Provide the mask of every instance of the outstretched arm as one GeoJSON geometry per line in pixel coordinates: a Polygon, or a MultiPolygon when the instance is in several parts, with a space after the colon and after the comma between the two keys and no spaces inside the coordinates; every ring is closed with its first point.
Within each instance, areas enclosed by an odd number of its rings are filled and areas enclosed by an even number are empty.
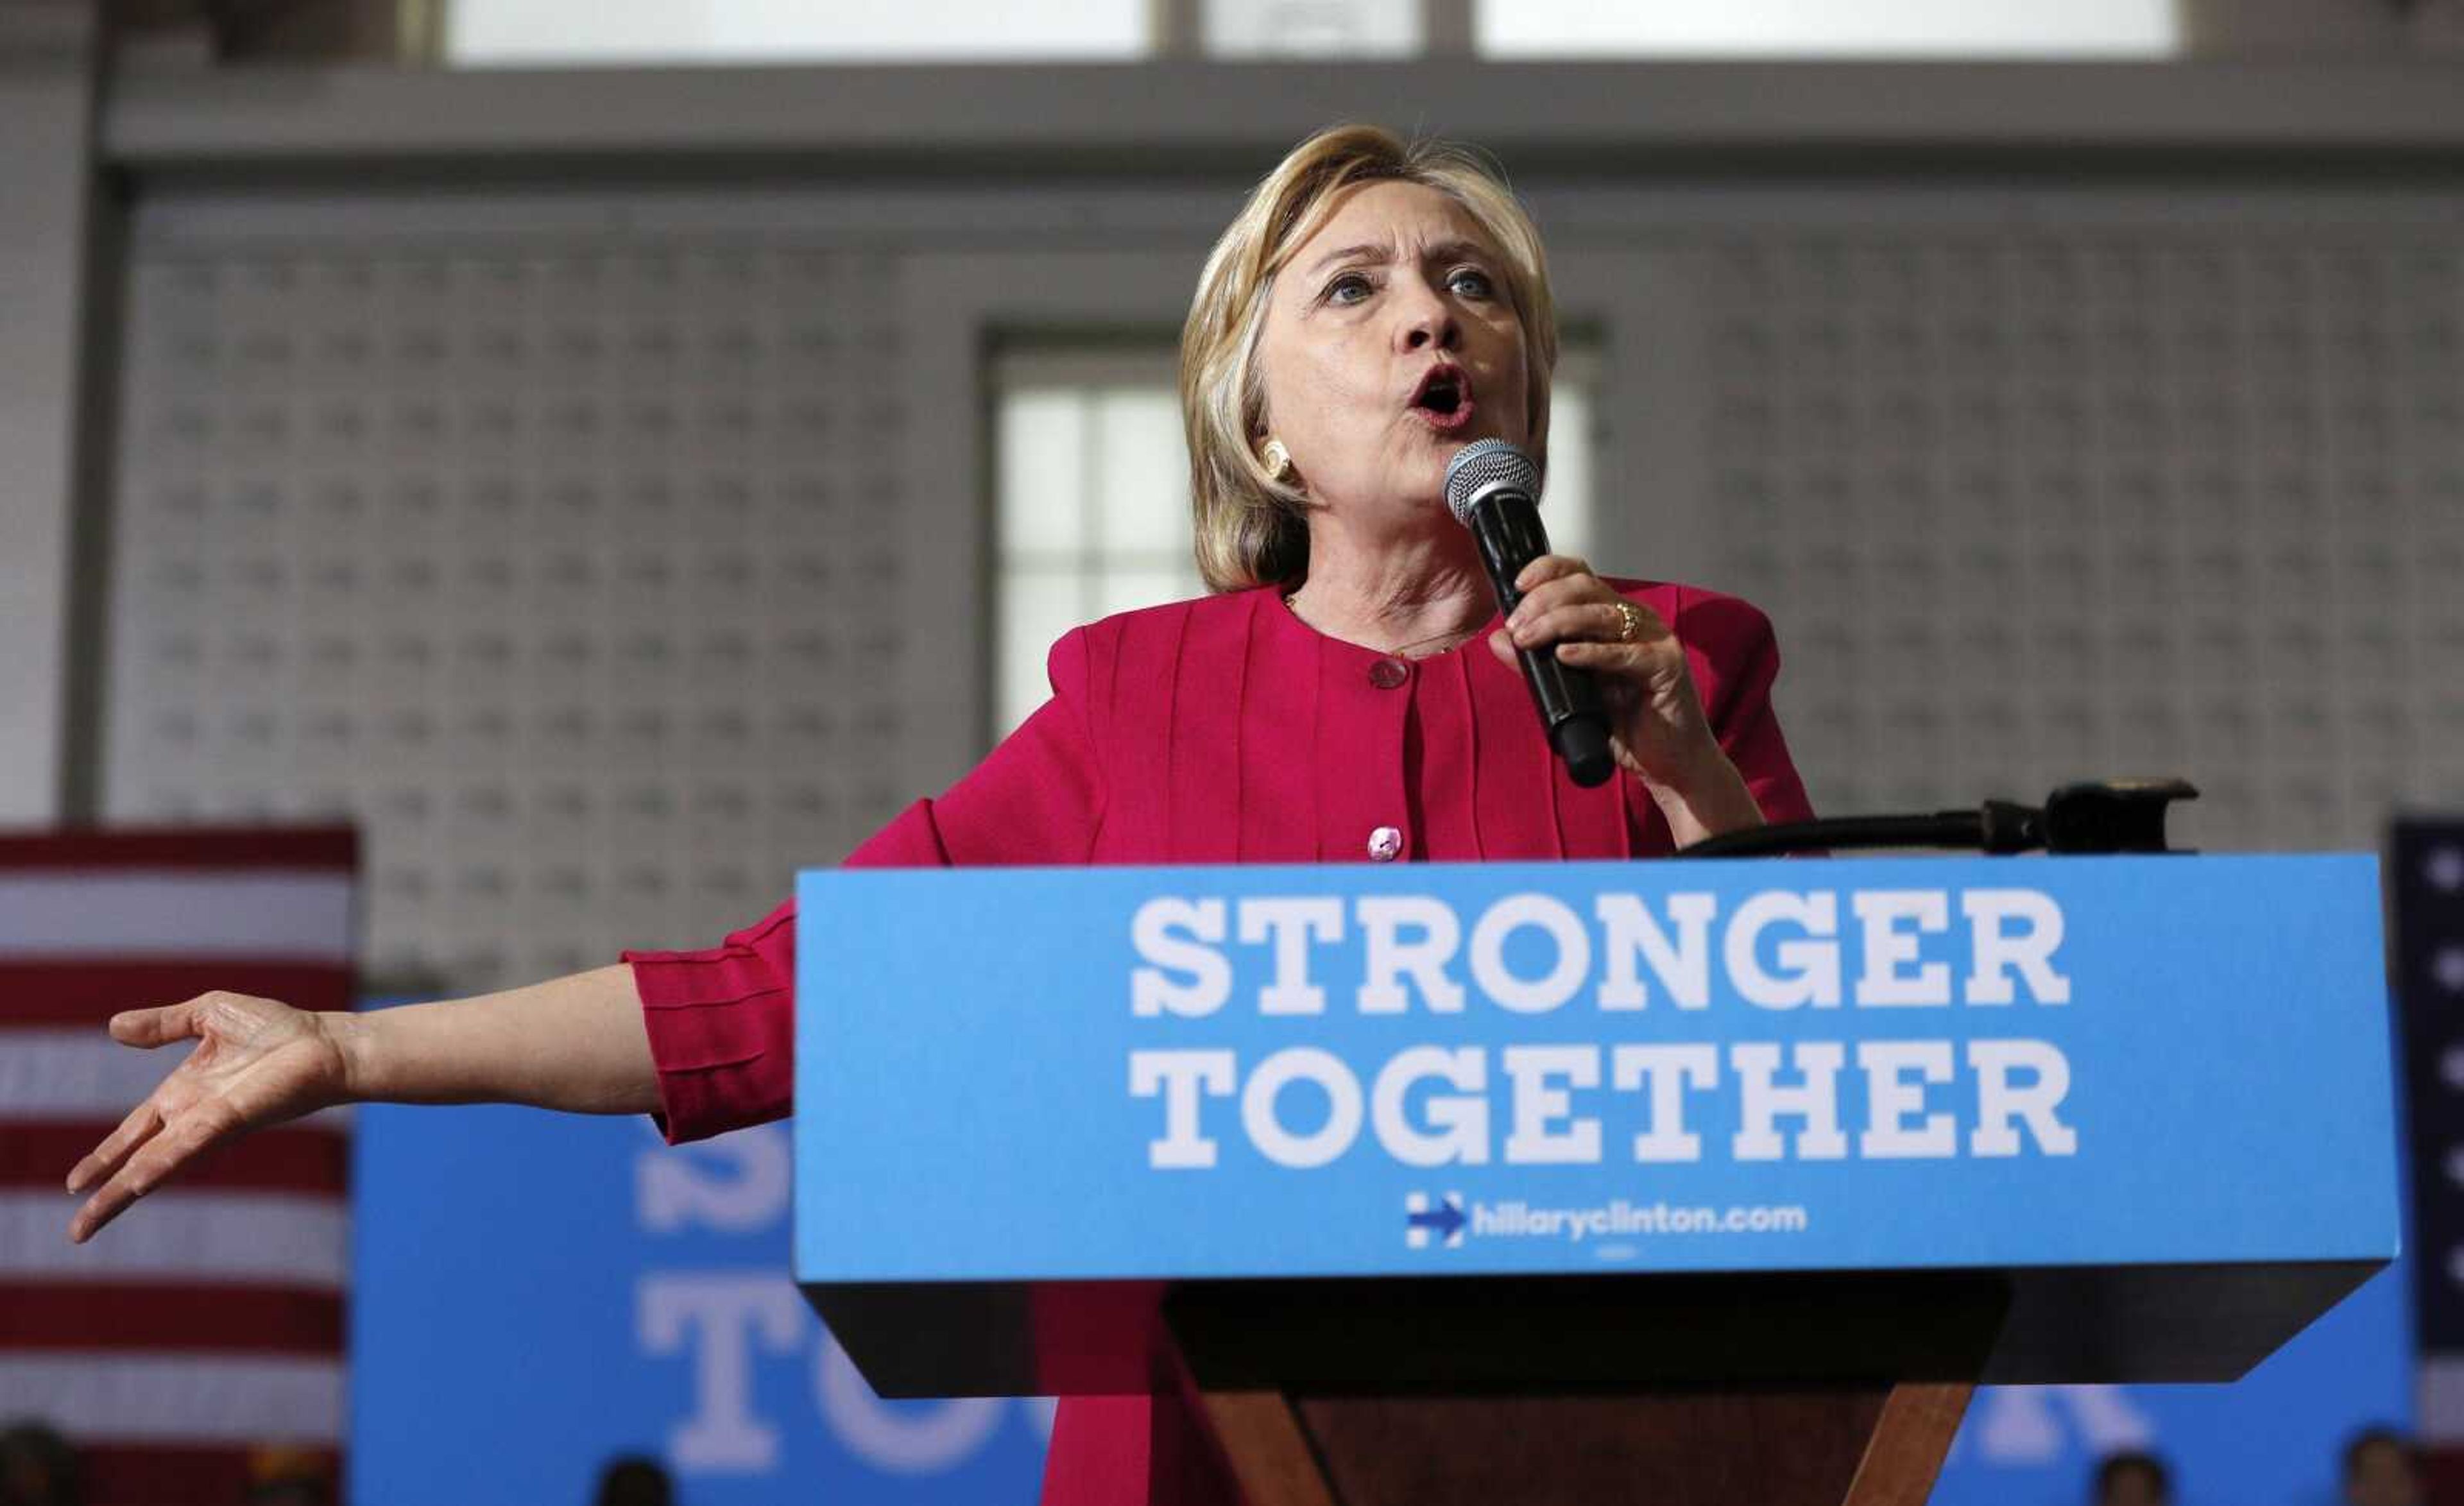
{"type": "Polygon", "coordinates": [[[626,1114],[649,1112],[659,1106],[656,1083],[632,967],[621,963],[483,996],[338,1015],[350,1098],[361,1101],[418,1103],[505,1102],[579,1113],[626,1114]]]}
{"type": "Polygon", "coordinates": [[[344,1102],[508,1102],[578,1112],[639,1113],[657,1107],[657,1085],[631,967],[620,963],[484,996],[403,1006],[362,1013],[298,1010],[278,1001],[216,991],[172,1006],[125,1011],[109,1021],[113,1037],[146,1050],[188,1039],[199,1043],[147,1097],[68,1175],[67,1190],[93,1192],[69,1224],[69,1239],[81,1243],[136,1201],[216,1147],[256,1130],[344,1102]]]}
{"type": "MultiPolygon", "coordinates": [[[[792,1092],[793,899],[719,947],[698,952],[627,951],[623,963],[494,994],[357,1013],[301,1011],[276,1001],[223,992],[113,1017],[112,1035],[141,1049],[195,1040],[191,1052],[68,1177],[68,1190],[92,1194],[70,1222],[70,1239],[79,1242],[218,1144],[332,1105],[359,1100],[419,1103],[507,1102],[572,1112],[658,1115],[671,1140],[692,1140],[785,1115],[792,1092]]],[[[1086,722],[1087,631],[1075,630],[1054,648],[1050,663],[1056,698],[937,802],[921,800],[847,859],[852,867],[1083,861],[1102,808],[1100,778],[1086,722]]]]}

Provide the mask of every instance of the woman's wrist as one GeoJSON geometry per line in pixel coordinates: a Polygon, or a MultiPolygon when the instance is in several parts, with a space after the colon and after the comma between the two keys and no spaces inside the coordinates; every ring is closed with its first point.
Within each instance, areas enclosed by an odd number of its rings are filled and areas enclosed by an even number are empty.
{"type": "Polygon", "coordinates": [[[319,1011],[317,1021],[334,1046],[341,1064],[341,1089],[346,1102],[379,1101],[381,1063],[379,1043],[372,1038],[378,1034],[378,1019],[386,1010],[365,1011],[319,1011]]]}
{"type": "Polygon", "coordinates": [[[424,1103],[508,1102],[570,1112],[644,1113],[660,1107],[657,1074],[632,967],[624,963],[486,995],[398,1005],[323,1019],[341,1057],[344,1091],[356,1101],[424,1103]]]}
{"type": "Polygon", "coordinates": [[[430,1001],[397,1005],[363,1011],[320,1013],[319,1018],[340,1055],[346,1102],[451,1102],[489,1101],[492,1085],[484,1080],[477,1051],[439,1052],[438,1047],[451,1046],[459,1034],[448,1013],[460,1001],[430,1001]]]}
{"type": "Polygon", "coordinates": [[[1647,786],[1663,813],[1679,849],[1711,836],[1765,825],[1763,814],[1743,776],[1717,742],[1707,739],[1686,764],[1665,783],[1650,782],[1647,786]]]}

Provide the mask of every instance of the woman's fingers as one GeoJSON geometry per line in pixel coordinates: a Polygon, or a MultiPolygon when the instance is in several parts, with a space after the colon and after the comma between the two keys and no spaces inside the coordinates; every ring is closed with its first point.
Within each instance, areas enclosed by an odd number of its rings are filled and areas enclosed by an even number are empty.
{"type": "Polygon", "coordinates": [[[1643,632],[1633,640],[1622,639],[1625,619],[1614,598],[1606,601],[1586,601],[1558,606],[1529,620],[1515,632],[1517,642],[1529,647],[1552,642],[1589,640],[1626,645],[1651,641],[1650,622],[1646,620],[1643,632]]]}
{"type": "Polygon", "coordinates": [[[114,1180],[125,1182],[133,1196],[141,1196],[158,1186],[218,1143],[231,1138],[246,1128],[244,1118],[227,1098],[204,1098],[167,1123],[163,1132],[144,1143],[128,1161],[114,1180]]]}
{"type": "Polygon", "coordinates": [[[123,1011],[111,1017],[108,1030],[120,1043],[149,1049],[156,1046],[200,1035],[196,1014],[212,995],[202,995],[178,1005],[123,1011]]]}
{"type": "Polygon", "coordinates": [[[1579,557],[1570,555],[1547,554],[1534,559],[1518,573],[1515,584],[1518,590],[1528,595],[1546,583],[1572,576],[1588,576],[1593,574],[1591,566],[1579,557]]]}
{"type": "Polygon", "coordinates": [[[72,1242],[82,1243],[124,1210],[218,1141],[235,1134],[241,1127],[237,1118],[221,1099],[203,1100],[143,1144],[89,1199],[73,1219],[68,1232],[72,1242]]]}
{"type": "Polygon", "coordinates": [[[72,1243],[83,1243],[149,1188],[151,1184],[140,1183],[135,1175],[133,1160],[125,1160],[103,1180],[71,1220],[68,1234],[72,1243]]]}
{"type": "Polygon", "coordinates": [[[69,1174],[65,1189],[72,1193],[81,1191],[116,1171],[130,1154],[159,1130],[163,1121],[157,1098],[150,1096],[128,1114],[118,1127],[78,1162],[69,1174]]]}
{"type": "MultiPolygon", "coordinates": [[[[1612,603],[1617,599],[1615,591],[1597,577],[1583,569],[1544,576],[1526,590],[1515,609],[1507,615],[1507,628],[1517,631],[1518,641],[1529,643],[1543,640],[1522,636],[1522,630],[1547,614],[1573,605],[1587,603],[1612,603]]],[[[1556,557],[1545,557],[1525,573],[1529,577],[1556,557]]]]}
{"type": "MultiPolygon", "coordinates": [[[[125,1117],[119,1126],[71,1169],[65,1187],[74,1194],[114,1173],[127,1157],[162,1127],[164,1094],[160,1087],[125,1117]]],[[[200,1037],[197,1009],[209,996],[201,996],[179,1005],[124,1011],[110,1018],[107,1030],[120,1043],[148,1049],[176,1040],[200,1037]]]]}
{"type": "Polygon", "coordinates": [[[142,1196],[142,1190],[131,1180],[127,1168],[123,1167],[94,1193],[73,1217],[69,1226],[68,1236],[72,1243],[82,1244],[142,1196]]]}
{"type": "Polygon", "coordinates": [[[136,1200],[138,1194],[131,1190],[124,1168],[101,1185],[73,1216],[68,1229],[68,1238],[75,1244],[84,1243],[136,1200]]]}

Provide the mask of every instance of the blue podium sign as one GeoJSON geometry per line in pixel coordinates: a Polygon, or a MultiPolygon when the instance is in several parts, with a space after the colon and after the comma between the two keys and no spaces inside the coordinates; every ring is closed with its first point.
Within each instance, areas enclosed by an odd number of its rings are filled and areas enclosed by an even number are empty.
{"type": "MultiPolygon", "coordinates": [[[[2368,856],[842,871],[800,874],[796,1273],[865,1364],[829,1292],[1138,1292],[1188,1281],[1881,1271],[2136,1273],[2141,1286],[2025,1290],[2013,1315],[2059,1335],[2058,1302],[2147,1303],[2239,1271],[2277,1296],[2271,1321],[2206,1368],[2154,1347],[2011,1351],[1995,1379],[2104,1379],[2237,1372],[2397,1252],[2397,1188],[2376,866],[2368,856]]],[[[1062,1309],[1030,1303],[971,1319],[988,1335],[1048,1328],[1062,1309]]]]}

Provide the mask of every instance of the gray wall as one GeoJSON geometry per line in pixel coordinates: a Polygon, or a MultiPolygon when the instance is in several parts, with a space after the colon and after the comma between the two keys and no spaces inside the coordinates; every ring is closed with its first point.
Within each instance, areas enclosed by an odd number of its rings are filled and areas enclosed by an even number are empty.
{"type": "Polygon", "coordinates": [[[71,596],[77,496],[95,491],[79,485],[89,432],[84,416],[89,343],[105,329],[88,309],[97,28],[88,7],[69,0],[0,6],[0,823],[33,823],[52,819],[63,801],[71,653],[71,596]]]}
{"type": "Polygon", "coordinates": [[[2464,804],[2464,231],[2451,188],[2464,135],[2452,72],[2355,68],[1499,68],[907,70],[523,78],[342,74],[122,80],[101,144],[133,190],[117,416],[99,808],[114,820],[351,811],[368,825],[376,967],[475,988],[600,963],[621,945],[707,943],[980,753],[985,711],[983,353],[1009,332],[1173,331],[1204,249],[1250,180],[1311,124],[1351,114],[1429,126],[1498,148],[1548,231],[1562,300],[1604,350],[1603,563],[1745,592],[1774,612],[1788,661],[1780,705],[1820,807],[1929,808],[2107,772],[2184,772],[2210,791],[2184,830],[2207,847],[2369,846],[2392,804],[2464,804]]]}

